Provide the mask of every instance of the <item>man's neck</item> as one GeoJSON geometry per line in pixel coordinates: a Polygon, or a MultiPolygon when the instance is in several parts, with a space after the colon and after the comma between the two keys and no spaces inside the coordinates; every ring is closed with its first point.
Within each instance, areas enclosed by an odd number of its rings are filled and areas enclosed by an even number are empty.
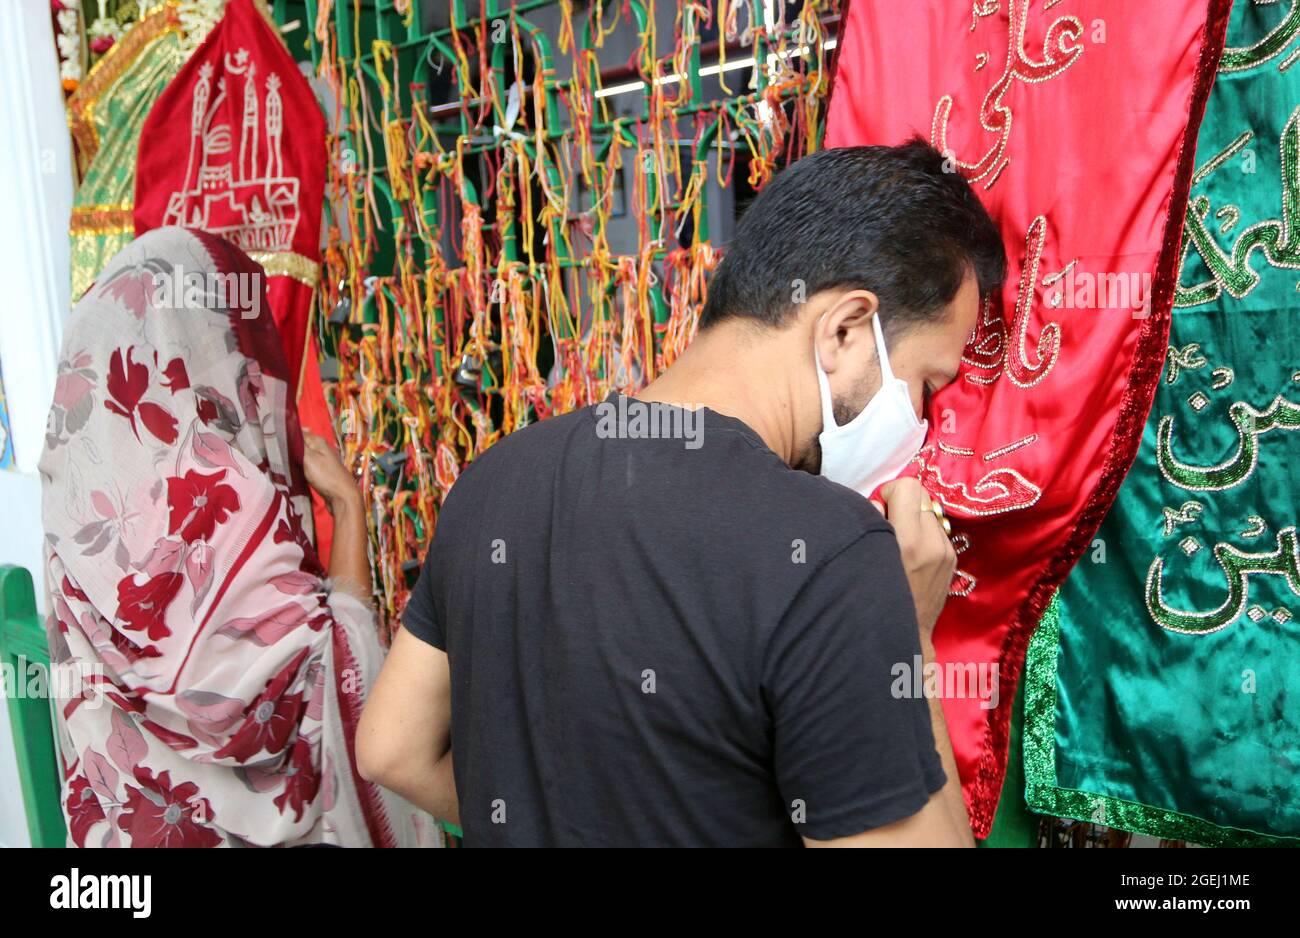
{"type": "Polygon", "coordinates": [[[802,453],[797,389],[790,380],[790,351],[783,347],[782,337],[755,332],[754,327],[739,321],[725,321],[699,333],[673,365],[634,397],[645,402],[658,402],[694,408],[702,406],[744,422],[758,434],[765,444],[791,466],[802,453]]]}

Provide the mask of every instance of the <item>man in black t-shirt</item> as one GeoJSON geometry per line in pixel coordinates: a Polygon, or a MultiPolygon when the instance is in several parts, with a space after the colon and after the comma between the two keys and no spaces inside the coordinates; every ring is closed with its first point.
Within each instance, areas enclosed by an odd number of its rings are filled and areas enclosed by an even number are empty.
{"type": "Polygon", "coordinates": [[[966,182],[929,146],[916,141],[900,147],[843,148],[808,156],[777,176],[751,205],[712,280],[696,338],[673,366],[633,398],[620,395],[514,433],[474,460],[450,491],[389,659],[368,703],[357,742],[361,772],[441,817],[460,820],[467,845],[969,845],[972,840],[938,700],[917,699],[900,675],[934,658],[929,635],[946,596],[955,561],[941,515],[914,479],[892,480],[921,445],[929,395],[954,379],[984,296],[1000,284],[1006,268],[1000,237],[966,182]]]}

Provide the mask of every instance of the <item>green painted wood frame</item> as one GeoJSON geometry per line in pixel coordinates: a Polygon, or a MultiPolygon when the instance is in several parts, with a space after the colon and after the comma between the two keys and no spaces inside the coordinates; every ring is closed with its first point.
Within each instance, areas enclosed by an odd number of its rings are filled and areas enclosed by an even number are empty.
{"type": "Polygon", "coordinates": [[[5,565],[0,567],[0,665],[2,669],[23,800],[32,847],[66,847],[66,828],[61,806],[60,771],[48,693],[31,696],[27,692],[33,685],[49,689],[48,677],[50,662],[44,625],[36,609],[33,582],[30,572],[20,567],[5,565]],[[39,669],[40,681],[31,681],[33,668],[39,669]]]}

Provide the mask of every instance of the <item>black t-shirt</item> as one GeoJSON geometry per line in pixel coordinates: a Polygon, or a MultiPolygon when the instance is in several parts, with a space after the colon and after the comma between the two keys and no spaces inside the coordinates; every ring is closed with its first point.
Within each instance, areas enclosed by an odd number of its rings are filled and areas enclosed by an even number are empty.
{"type": "MultiPolygon", "coordinates": [[[[687,438],[646,438],[631,419],[612,437],[607,418],[619,395],[607,402],[530,426],[503,439],[470,465],[451,490],[402,622],[411,633],[448,653],[452,687],[452,746],[466,845],[790,845],[854,834],[913,815],[944,782],[924,699],[894,696],[899,666],[910,674],[921,654],[914,610],[893,530],[865,498],[842,486],[789,467],[745,423],[709,410],[676,414],[687,438]]],[[[645,404],[624,398],[629,415],[645,404]]]]}

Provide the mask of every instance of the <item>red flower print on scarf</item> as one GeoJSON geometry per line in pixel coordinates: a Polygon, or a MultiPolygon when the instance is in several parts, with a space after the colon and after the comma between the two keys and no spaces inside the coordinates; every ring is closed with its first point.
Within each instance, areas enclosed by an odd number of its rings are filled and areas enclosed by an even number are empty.
{"type": "Polygon", "coordinates": [[[78,847],[87,847],[86,837],[95,825],[105,820],[105,815],[101,805],[89,781],[82,775],[78,775],[70,782],[65,804],[65,808],[73,841],[78,847]]]}
{"type": "Polygon", "coordinates": [[[107,388],[112,400],[105,401],[105,408],[129,420],[135,438],[140,439],[139,430],[135,418],[137,413],[148,430],[160,441],[170,445],[177,439],[177,419],[159,404],[141,400],[149,386],[149,369],[147,365],[133,361],[133,347],[127,347],[124,359],[121,349],[115,350],[110,358],[107,388]]]}
{"type": "Polygon", "coordinates": [[[126,267],[113,275],[100,286],[99,294],[113,297],[129,310],[136,319],[142,320],[149,308],[155,292],[155,271],[150,264],[143,267],[126,267]]]}
{"type": "Polygon", "coordinates": [[[65,573],[62,582],[62,591],[65,595],[83,602],[89,602],[88,595],[73,583],[65,573]]]}
{"type": "Polygon", "coordinates": [[[47,421],[46,432],[46,444],[51,450],[63,444],[70,436],[79,432],[85,427],[93,410],[94,402],[93,388],[98,384],[98,374],[89,366],[93,358],[88,353],[81,351],[72,356],[71,361],[65,359],[59,363],[53,402],[47,421]]]}
{"type": "Polygon", "coordinates": [[[158,641],[171,635],[171,630],[165,625],[165,615],[167,608],[177,595],[184,580],[180,573],[160,573],[148,578],[142,583],[136,583],[137,574],[133,573],[118,582],[118,610],[117,617],[124,629],[139,631],[146,630],[150,641],[158,641]]]}
{"type": "Polygon", "coordinates": [[[172,477],[167,480],[167,497],[169,509],[169,534],[179,533],[186,543],[210,539],[217,525],[222,523],[234,512],[240,509],[238,494],[234,488],[220,483],[227,473],[224,469],[216,473],[204,474],[194,470],[187,471],[183,477],[172,477]]]}
{"type": "Polygon", "coordinates": [[[303,553],[303,562],[305,566],[309,550],[313,550],[299,519],[291,514],[294,524],[281,517],[273,534],[273,543],[278,544],[292,542],[297,544],[303,553]]]}
{"type": "Polygon", "coordinates": [[[234,758],[241,762],[247,762],[264,751],[273,754],[283,751],[298,728],[305,705],[303,692],[288,694],[286,690],[297,674],[310,649],[304,648],[268,683],[263,693],[245,708],[243,722],[227,744],[215,753],[216,758],[234,758]]]}
{"type": "Polygon", "coordinates": [[[68,411],[74,409],[92,389],[96,375],[94,371],[88,367],[93,359],[87,352],[80,352],[69,362],[65,361],[60,363],[54,394],[54,403],[68,411]]]}
{"type": "Polygon", "coordinates": [[[134,773],[140,788],[127,784],[128,799],[118,823],[122,831],[131,835],[131,846],[148,848],[215,847],[222,843],[222,837],[206,825],[216,818],[208,801],[199,797],[198,786],[188,781],[172,788],[169,771],[163,771],[155,778],[149,768],[141,767],[134,773]]]}
{"type": "Polygon", "coordinates": [[[163,371],[166,380],[162,382],[173,394],[189,388],[190,384],[186,367],[183,360],[178,357],[171,360],[163,371]]]}
{"type": "Polygon", "coordinates": [[[320,776],[312,762],[311,745],[306,739],[299,737],[293,747],[288,767],[285,772],[284,791],[273,801],[282,814],[293,809],[295,822],[302,820],[304,808],[315,799],[320,789],[320,776]]]}
{"type": "Polygon", "coordinates": [[[231,436],[237,433],[241,425],[241,420],[233,402],[211,387],[201,385],[194,387],[198,416],[204,424],[224,431],[231,436]]]}
{"type": "Polygon", "coordinates": [[[246,359],[241,367],[237,382],[237,393],[246,420],[253,423],[259,423],[261,418],[259,402],[265,391],[264,381],[260,367],[256,361],[246,359]]]}
{"type": "Polygon", "coordinates": [[[262,647],[273,645],[305,624],[318,632],[318,627],[307,618],[307,610],[296,602],[290,602],[252,617],[241,617],[229,620],[218,630],[218,634],[234,639],[246,639],[262,647]]]}
{"type": "Polygon", "coordinates": [[[141,721],[141,728],[147,731],[175,751],[182,752],[196,748],[198,744],[197,740],[184,734],[174,731],[151,720],[146,719],[141,721]]]}
{"type": "MultiPolygon", "coordinates": [[[[128,667],[142,660],[162,657],[162,652],[153,644],[136,645],[118,629],[108,628],[107,632],[109,640],[113,646],[123,658],[128,667]]],[[[167,630],[169,635],[171,630],[167,630]]]]}

